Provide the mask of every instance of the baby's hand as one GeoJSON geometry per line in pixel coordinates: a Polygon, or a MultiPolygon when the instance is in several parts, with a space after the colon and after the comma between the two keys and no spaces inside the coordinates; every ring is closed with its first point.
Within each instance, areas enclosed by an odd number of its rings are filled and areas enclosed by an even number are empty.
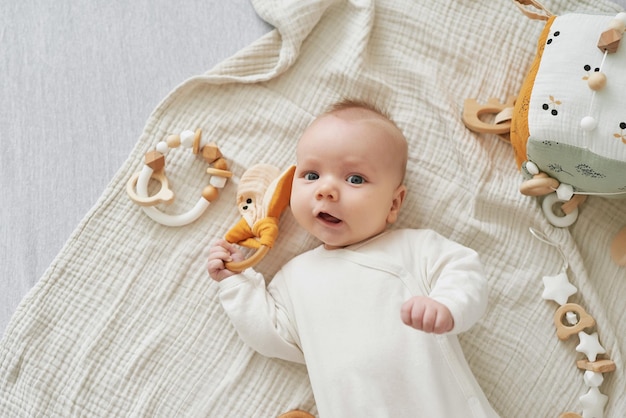
{"type": "Polygon", "coordinates": [[[454,325],[454,320],[450,311],[446,306],[440,303],[435,300],[425,296],[414,296],[408,300],[402,305],[401,312],[402,321],[407,325],[419,330],[429,333],[441,334],[451,331],[454,325]]]}
{"type": "Polygon", "coordinates": [[[207,268],[209,274],[212,279],[219,282],[235,274],[225,267],[225,263],[233,261],[239,261],[243,260],[243,254],[239,251],[237,247],[222,239],[220,239],[213,243],[209,251],[208,263],[207,268]]]}

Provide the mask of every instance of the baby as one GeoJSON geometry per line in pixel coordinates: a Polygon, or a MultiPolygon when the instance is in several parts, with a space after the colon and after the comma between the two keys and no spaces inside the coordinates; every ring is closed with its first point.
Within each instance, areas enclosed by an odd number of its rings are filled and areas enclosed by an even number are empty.
{"type": "Polygon", "coordinates": [[[487,301],[486,281],[477,253],[430,230],[386,230],[397,219],[407,191],[403,183],[407,160],[407,142],[399,128],[383,113],[366,103],[344,101],[318,117],[304,132],[297,146],[295,172],[290,203],[293,216],[302,227],[321,241],[322,245],[296,257],[283,266],[266,288],[264,277],[250,269],[237,275],[224,268],[225,262],[244,259],[238,248],[220,239],[211,247],[208,264],[209,275],[220,284],[219,296],[223,306],[243,341],[263,355],[306,364],[320,417],[496,417],[464,358],[456,335],[469,329],[485,312],[487,301]]]}

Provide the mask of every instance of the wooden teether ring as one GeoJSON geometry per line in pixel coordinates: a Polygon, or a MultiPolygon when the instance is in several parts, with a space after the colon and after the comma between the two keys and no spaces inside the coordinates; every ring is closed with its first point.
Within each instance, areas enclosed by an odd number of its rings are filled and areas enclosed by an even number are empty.
{"type": "Polygon", "coordinates": [[[474,99],[466,99],[463,106],[462,119],[466,127],[475,132],[494,134],[504,136],[504,139],[510,133],[511,123],[506,117],[504,122],[499,122],[498,118],[503,114],[509,113],[506,109],[513,108],[515,100],[515,96],[510,96],[505,103],[501,103],[497,98],[489,98],[487,104],[481,105],[474,99]],[[483,115],[496,115],[495,123],[486,123],[479,118],[483,115]]]}
{"type": "Polygon", "coordinates": [[[233,272],[241,272],[259,263],[265,256],[269,251],[269,247],[265,245],[261,245],[251,256],[244,260],[239,262],[229,262],[225,264],[225,268],[233,272]]]}
{"type": "Polygon", "coordinates": [[[186,225],[198,219],[208,207],[211,201],[215,200],[219,194],[219,189],[225,187],[226,182],[233,174],[227,170],[227,164],[217,146],[212,143],[204,143],[201,139],[201,129],[194,131],[184,131],[179,135],[171,135],[165,140],[158,143],[155,150],[150,151],[145,154],[144,165],[141,171],[133,175],[127,184],[126,191],[132,201],[141,206],[146,215],[155,221],[166,226],[176,227],[186,225]],[[207,173],[211,175],[208,185],[204,187],[198,201],[191,209],[184,213],[176,215],[167,214],[159,210],[156,206],[161,203],[171,203],[174,198],[174,194],[170,188],[169,183],[164,171],[165,163],[165,156],[171,148],[176,148],[182,145],[185,148],[190,148],[194,154],[201,154],[202,158],[209,164],[215,164],[213,168],[209,167],[207,173]],[[156,179],[161,185],[160,191],[151,197],[148,193],[148,184],[151,179],[156,179]]]}
{"type": "Polygon", "coordinates": [[[563,305],[555,312],[554,321],[557,331],[557,337],[561,340],[565,340],[572,335],[576,334],[584,329],[595,325],[595,321],[580,305],[572,303],[568,303],[563,305]],[[575,325],[566,325],[564,320],[566,315],[568,312],[572,312],[576,314],[578,321],[575,325]]]}
{"type": "Polygon", "coordinates": [[[155,195],[148,197],[139,197],[135,191],[138,180],[142,172],[135,173],[127,183],[126,191],[130,198],[137,204],[141,206],[154,206],[161,203],[171,204],[175,196],[169,187],[169,182],[163,171],[160,171],[152,173],[150,178],[157,180],[160,184],[160,190],[155,195]]]}

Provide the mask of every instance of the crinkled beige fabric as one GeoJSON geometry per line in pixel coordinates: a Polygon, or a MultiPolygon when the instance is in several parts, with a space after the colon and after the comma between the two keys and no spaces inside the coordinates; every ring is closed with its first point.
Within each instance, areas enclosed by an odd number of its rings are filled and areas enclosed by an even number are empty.
{"type": "MultiPolygon", "coordinates": [[[[410,141],[408,196],[397,227],[429,227],[480,252],[490,282],[490,307],[484,319],[461,339],[468,360],[491,403],[503,417],[555,417],[566,411],[582,412],[578,398],[586,392],[582,372],[575,367],[577,336],[564,342],[557,339],[552,317],[558,305],[542,299],[542,276],[556,274],[563,264],[557,250],[533,238],[527,229],[532,226],[560,245],[569,262],[569,279],[580,291],[570,299],[581,304],[596,318],[601,341],[620,371],[607,375],[601,389],[609,398],[605,416],[626,416],[623,358],[626,330],[623,302],[626,292],[626,273],[612,264],[607,251],[611,238],[626,222],[624,202],[591,197],[571,230],[555,230],[544,218],[536,201],[517,192],[521,181],[510,146],[493,137],[472,135],[461,123],[462,102],[467,97],[504,99],[517,92],[533,55],[542,23],[526,19],[511,2],[501,1],[294,0],[288,1],[254,0],[256,11],[276,29],[207,73],[185,81],[161,102],[149,119],[133,152],[43,277],[19,306],[0,345],[0,416],[45,416],[272,417],[294,408],[316,412],[304,367],[262,357],[243,346],[218,303],[215,285],[204,270],[210,241],[224,234],[239,218],[234,204],[237,181],[247,167],[263,161],[284,168],[293,163],[295,142],[306,125],[332,102],[346,96],[370,100],[387,109],[410,141]],[[170,133],[199,128],[220,146],[235,175],[201,220],[182,228],[167,228],[153,222],[125,194],[126,181],[142,167],[142,155],[170,133]]],[[[173,150],[167,157],[167,171],[178,198],[169,211],[178,214],[194,204],[207,180],[204,163],[183,150],[173,150]]],[[[258,269],[270,276],[290,257],[315,245],[286,213],[281,222],[281,237],[258,269]]],[[[546,5],[555,12],[593,10],[616,14],[616,8],[604,0],[555,0],[546,5]]]]}

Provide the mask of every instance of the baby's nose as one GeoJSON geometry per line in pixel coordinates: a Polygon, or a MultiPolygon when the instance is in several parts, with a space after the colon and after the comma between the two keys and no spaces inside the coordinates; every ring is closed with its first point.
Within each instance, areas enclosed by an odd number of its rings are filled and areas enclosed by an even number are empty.
{"type": "Polygon", "coordinates": [[[319,183],[316,196],[318,200],[326,199],[335,200],[338,198],[338,190],[334,185],[332,181],[324,181],[319,183]]]}

